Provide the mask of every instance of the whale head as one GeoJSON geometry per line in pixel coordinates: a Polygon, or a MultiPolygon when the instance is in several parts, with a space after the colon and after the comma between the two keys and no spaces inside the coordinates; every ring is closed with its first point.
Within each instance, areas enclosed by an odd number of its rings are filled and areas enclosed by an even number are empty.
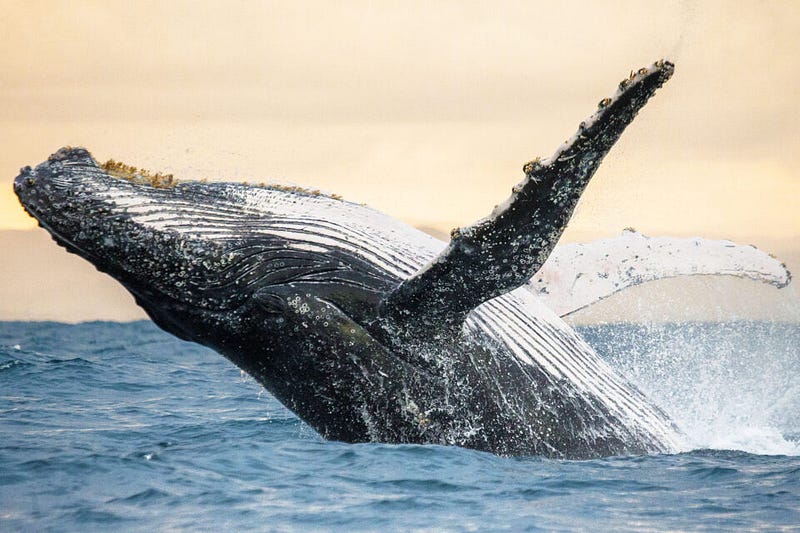
{"type": "Polygon", "coordinates": [[[270,322],[286,320],[287,300],[294,293],[325,298],[356,316],[363,316],[377,301],[378,296],[398,283],[398,275],[380,267],[381,262],[369,261],[350,236],[340,234],[334,224],[320,222],[320,212],[344,211],[355,226],[360,212],[368,209],[327,195],[292,187],[255,187],[229,183],[177,183],[169,176],[153,175],[114,162],[100,166],[86,149],[64,147],[35,168],[23,167],[13,186],[24,207],[62,246],[84,258],[122,283],[156,322],[175,335],[217,347],[223,337],[228,344],[244,336],[248,328],[268,329],[270,322]],[[216,330],[212,339],[206,334],[212,326],[216,330]],[[219,328],[228,334],[220,337],[219,328]],[[348,248],[362,253],[348,253],[348,248]]]}

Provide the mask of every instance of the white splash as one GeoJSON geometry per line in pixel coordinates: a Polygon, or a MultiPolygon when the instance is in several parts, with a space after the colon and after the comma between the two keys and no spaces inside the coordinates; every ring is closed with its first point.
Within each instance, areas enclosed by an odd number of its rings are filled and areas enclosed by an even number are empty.
{"type": "Polygon", "coordinates": [[[752,453],[800,455],[800,443],[795,440],[800,434],[800,325],[775,323],[737,321],[724,323],[695,323],[603,326],[586,330],[589,340],[616,368],[644,391],[646,395],[669,414],[686,434],[692,449],[740,450],[752,453]]]}

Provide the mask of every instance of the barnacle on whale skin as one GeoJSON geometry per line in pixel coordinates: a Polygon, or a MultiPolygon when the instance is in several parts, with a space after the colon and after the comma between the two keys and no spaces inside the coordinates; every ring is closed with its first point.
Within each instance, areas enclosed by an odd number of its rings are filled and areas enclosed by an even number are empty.
{"type": "Polygon", "coordinates": [[[178,181],[172,174],[152,173],[145,169],[141,169],[112,159],[111,159],[100,165],[101,169],[111,176],[122,179],[128,180],[138,184],[149,185],[155,188],[171,188],[177,185],[178,181]]]}

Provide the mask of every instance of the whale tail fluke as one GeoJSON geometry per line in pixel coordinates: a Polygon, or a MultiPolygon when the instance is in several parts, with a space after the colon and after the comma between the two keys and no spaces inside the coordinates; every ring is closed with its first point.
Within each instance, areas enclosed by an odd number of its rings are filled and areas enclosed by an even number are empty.
{"type": "Polygon", "coordinates": [[[540,269],[563,232],[583,191],[604,157],[649,98],[671,77],[674,67],[669,61],[659,61],[649,67],[641,69],[622,81],[614,95],[601,101],[597,112],[582,123],[575,135],[560,146],[549,159],[532,161],[524,166],[525,178],[513,188],[512,195],[487,217],[467,227],[453,230],[449,244],[441,254],[389,294],[384,301],[382,312],[391,325],[420,334],[430,329],[429,324],[443,324],[453,330],[459,330],[470,311],[485,301],[522,286],[540,269]]]}
{"type": "Polygon", "coordinates": [[[551,309],[563,318],[627,288],[661,279],[691,276],[729,276],[761,282],[779,288],[787,287],[791,280],[791,273],[781,261],[751,245],[738,244],[728,240],[715,240],[700,238],[649,237],[627,228],[622,235],[586,243],[574,243],[559,245],[529,283],[528,288],[551,309]]]}

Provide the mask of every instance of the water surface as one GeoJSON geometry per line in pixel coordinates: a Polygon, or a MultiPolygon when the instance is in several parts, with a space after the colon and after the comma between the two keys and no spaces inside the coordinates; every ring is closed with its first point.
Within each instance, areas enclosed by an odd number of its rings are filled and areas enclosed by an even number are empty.
{"type": "Polygon", "coordinates": [[[500,457],[464,449],[433,446],[367,444],[353,445],[323,441],[254,382],[216,353],[167,335],[148,322],[78,324],[0,322],[0,530],[303,530],[439,529],[447,531],[484,530],[728,530],[796,528],[800,522],[800,453],[797,442],[800,393],[798,362],[800,326],[757,323],[697,324],[653,326],[616,325],[581,329],[584,334],[610,362],[627,373],[684,427],[698,450],[674,455],[611,458],[586,462],[500,457]]]}

